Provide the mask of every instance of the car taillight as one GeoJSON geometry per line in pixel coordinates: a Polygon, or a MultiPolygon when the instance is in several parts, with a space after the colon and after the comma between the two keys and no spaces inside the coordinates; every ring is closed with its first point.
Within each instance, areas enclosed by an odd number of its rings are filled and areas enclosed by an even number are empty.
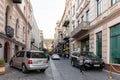
{"type": "Polygon", "coordinates": [[[32,60],[30,60],[29,59],[28,64],[32,64],[32,60]]]}

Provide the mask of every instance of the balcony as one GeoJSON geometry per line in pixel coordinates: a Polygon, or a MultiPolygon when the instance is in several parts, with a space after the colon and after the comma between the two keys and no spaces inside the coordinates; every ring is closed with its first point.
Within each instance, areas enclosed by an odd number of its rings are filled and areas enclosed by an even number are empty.
{"type": "Polygon", "coordinates": [[[22,3],[22,0],[13,0],[13,3],[22,3]]]}
{"type": "Polygon", "coordinates": [[[35,39],[33,37],[31,40],[31,44],[35,43],[35,39]]]}
{"type": "Polygon", "coordinates": [[[12,38],[14,35],[14,30],[11,26],[7,26],[6,29],[6,36],[12,38]]]}
{"type": "Polygon", "coordinates": [[[64,25],[63,23],[63,27],[67,27],[69,24],[69,20],[65,20],[64,25]]]}
{"type": "Polygon", "coordinates": [[[80,37],[80,35],[88,31],[90,26],[90,23],[85,21],[81,23],[71,32],[71,37],[74,38],[80,37]]]}
{"type": "Polygon", "coordinates": [[[69,36],[64,36],[63,39],[64,40],[66,41],[69,40],[69,36]]]}

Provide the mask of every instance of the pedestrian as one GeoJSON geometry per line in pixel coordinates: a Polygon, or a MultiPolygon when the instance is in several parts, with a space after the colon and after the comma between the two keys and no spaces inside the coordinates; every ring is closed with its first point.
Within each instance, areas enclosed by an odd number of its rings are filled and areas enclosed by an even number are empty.
{"type": "Polygon", "coordinates": [[[84,74],[84,56],[82,52],[81,51],[79,59],[80,71],[81,74],[84,74]]]}

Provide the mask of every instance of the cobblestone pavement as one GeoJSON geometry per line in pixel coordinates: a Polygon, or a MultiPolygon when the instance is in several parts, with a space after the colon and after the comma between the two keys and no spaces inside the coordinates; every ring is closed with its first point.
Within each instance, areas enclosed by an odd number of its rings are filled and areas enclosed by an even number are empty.
{"type": "Polygon", "coordinates": [[[35,71],[30,71],[29,73],[25,74],[20,71],[20,70],[13,68],[9,68],[9,66],[5,66],[7,67],[6,69],[6,73],[5,75],[1,75],[0,78],[0,80],[120,80],[120,75],[116,74],[113,74],[113,79],[109,79],[109,73],[105,71],[91,70],[85,71],[85,74],[83,75],[81,75],[78,68],[71,66],[70,61],[71,60],[66,59],[62,59],[60,60],[52,60],[50,61],[50,65],[48,69],[44,72],[46,73],[42,73],[35,71]]]}
{"type": "Polygon", "coordinates": [[[41,73],[37,71],[30,71],[29,73],[25,74],[21,72],[22,71],[14,68],[10,68],[7,66],[6,70],[6,74],[5,75],[1,75],[0,78],[0,80],[53,80],[53,79],[51,71],[51,67],[50,67],[43,73],[41,73]]]}
{"type": "Polygon", "coordinates": [[[54,63],[56,67],[58,72],[59,72],[59,74],[62,79],[60,80],[120,80],[120,75],[114,74],[113,75],[113,79],[110,79],[109,76],[109,72],[96,70],[89,70],[85,71],[84,75],[81,75],[79,69],[75,67],[71,66],[70,60],[64,60],[64,59],[59,61],[55,60],[52,62],[54,63]]]}

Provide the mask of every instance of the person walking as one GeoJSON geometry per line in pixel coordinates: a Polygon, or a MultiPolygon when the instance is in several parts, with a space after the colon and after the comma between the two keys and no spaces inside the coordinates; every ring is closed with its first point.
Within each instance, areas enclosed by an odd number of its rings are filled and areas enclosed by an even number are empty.
{"type": "Polygon", "coordinates": [[[79,62],[80,68],[80,72],[83,76],[84,72],[84,57],[83,53],[80,53],[79,62]]]}

